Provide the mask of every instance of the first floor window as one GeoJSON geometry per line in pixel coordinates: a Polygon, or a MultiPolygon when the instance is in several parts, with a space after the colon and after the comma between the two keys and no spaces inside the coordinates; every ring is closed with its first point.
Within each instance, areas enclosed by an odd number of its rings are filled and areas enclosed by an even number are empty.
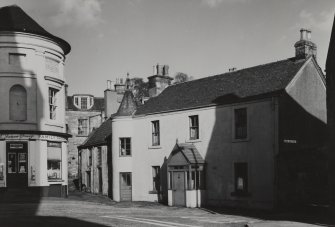
{"type": "Polygon", "coordinates": [[[56,118],[57,102],[57,96],[58,90],[57,90],[53,88],[49,88],[49,112],[50,116],[49,116],[51,120],[55,120],[56,118]]]}
{"type": "Polygon", "coordinates": [[[247,109],[245,108],[234,109],[235,129],[235,139],[246,139],[247,137],[247,109]]]}
{"type": "Polygon", "coordinates": [[[190,125],[190,140],[194,140],[199,139],[199,122],[198,115],[193,115],[195,116],[191,116],[189,117],[190,125]]]}
{"type": "Polygon", "coordinates": [[[131,154],[131,138],[127,138],[129,137],[125,138],[120,138],[120,156],[130,156],[131,154]]]}
{"type": "Polygon", "coordinates": [[[47,147],[47,175],[49,180],[54,180],[61,179],[61,172],[62,154],[61,143],[57,142],[48,142],[47,147]]]}
{"type": "Polygon", "coordinates": [[[248,164],[246,163],[234,163],[235,179],[235,192],[240,193],[244,193],[248,192],[248,164]]]}
{"type": "Polygon", "coordinates": [[[153,185],[153,191],[157,191],[156,192],[160,191],[160,166],[153,166],[152,169],[153,185]]]}
{"type": "Polygon", "coordinates": [[[160,145],[160,134],[159,121],[152,121],[152,144],[153,146],[157,146],[160,145]]]}

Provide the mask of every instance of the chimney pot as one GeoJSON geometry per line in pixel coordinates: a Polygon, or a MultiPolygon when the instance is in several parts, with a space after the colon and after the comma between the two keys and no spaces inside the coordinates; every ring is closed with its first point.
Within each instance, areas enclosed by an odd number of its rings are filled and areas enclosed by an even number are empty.
{"type": "Polygon", "coordinates": [[[312,55],[315,57],[316,57],[317,53],[317,48],[316,44],[311,41],[311,30],[306,29],[302,28],[300,31],[300,40],[294,44],[296,54],[296,58],[306,58],[312,55]]]}

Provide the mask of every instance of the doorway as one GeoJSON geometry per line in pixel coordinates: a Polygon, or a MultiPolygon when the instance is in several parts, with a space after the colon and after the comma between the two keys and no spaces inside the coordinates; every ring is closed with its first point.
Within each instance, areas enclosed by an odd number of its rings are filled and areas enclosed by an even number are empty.
{"type": "Polygon", "coordinates": [[[103,183],[102,172],[102,168],[100,167],[98,168],[99,182],[99,189],[98,190],[99,194],[102,194],[103,190],[103,183]]]}
{"type": "Polygon", "coordinates": [[[185,172],[183,171],[176,171],[174,172],[173,173],[173,202],[174,206],[184,206],[186,205],[185,200],[185,172]]]}
{"type": "Polygon", "coordinates": [[[120,173],[120,201],[131,201],[132,199],[132,177],[130,172],[122,172],[124,173],[120,173]]]}
{"type": "Polygon", "coordinates": [[[28,160],[27,143],[23,142],[11,142],[6,144],[6,149],[7,169],[6,174],[7,172],[7,187],[10,188],[23,188],[28,187],[28,160]]]}

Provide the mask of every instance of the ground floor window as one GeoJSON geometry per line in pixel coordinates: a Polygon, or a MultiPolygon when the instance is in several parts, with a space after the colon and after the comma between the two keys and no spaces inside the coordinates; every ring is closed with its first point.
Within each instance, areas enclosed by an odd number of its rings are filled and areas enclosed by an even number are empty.
{"type": "Polygon", "coordinates": [[[57,142],[48,142],[47,147],[47,172],[48,180],[59,180],[63,177],[61,177],[61,172],[62,154],[61,143],[57,142]]]}
{"type": "Polygon", "coordinates": [[[234,163],[235,179],[235,192],[238,193],[247,193],[248,191],[248,164],[243,162],[239,163],[234,163]]]}
{"type": "Polygon", "coordinates": [[[152,166],[152,170],[153,184],[153,191],[155,192],[159,192],[160,190],[160,166],[152,166]]]}

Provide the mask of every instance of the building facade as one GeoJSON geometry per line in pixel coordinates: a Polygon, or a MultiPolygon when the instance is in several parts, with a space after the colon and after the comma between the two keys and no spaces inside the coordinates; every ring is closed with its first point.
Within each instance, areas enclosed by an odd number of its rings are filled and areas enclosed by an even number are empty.
{"type": "Polygon", "coordinates": [[[301,39],[295,44],[296,52],[295,57],[280,61],[192,81],[168,86],[159,95],[151,94],[154,98],[149,99],[144,105],[138,107],[131,92],[126,92],[116,115],[112,117],[111,149],[112,153],[112,192],[114,201],[161,201],[173,206],[199,207],[205,205],[250,207],[257,208],[272,208],[289,201],[305,203],[318,192],[309,189],[315,189],[319,184],[317,176],[313,175],[319,167],[306,164],[316,160],[314,154],[324,145],[326,134],[326,95],[325,78],[316,61],[316,45],[310,40],[310,31],[301,29],[301,39]]]}
{"type": "Polygon", "coordinates": [[[74,190],[76,186],[73,184],[73,180],[78,178],[78,151],[77,147],[83,143],[87,139],[89,134],[94,130],[98,128],[104,120],[104,98],[94,97],[93,95],[83,94],[75,94],[71,96],[67,96],[66,111],[66,124],[68,133],[73,136],[68,140],[68,173],[69,189],[74,190]]]}
{"type": "Polygon", "coordinates": [[[112,197],[111,193],[109,193],[110,185],[109,176],[111,173],[111,166],[107,164],[109,164],[108,160],[111,160],[111,154],[110,149],[107,145],[110,138],[111,131],[111,119],[109,119],[102,123],[102,124],[99,128],[92,132],[86,141],[78,147],[79,157],[79,184],[82,191],[90,192],[94,194],[101,194],[107,196],[112,197]]]}
{"type": "Polygon", "coordinates": [[[130,84],[129,73],[126,80],[120,79],[116,79],[115,83],[111,81],[107,81],[107,88],[104,92],[104,109],[105,121],[97,128],[89,134],[85,141],[77,146],[79,158],[78,159],[78,171],[79,186],[80,190],[96,194],[101,194],[112,198],[112,193],[110,193],[110,189],[112,188],[110,178],[112,173],[110,164],[111,162],[111,153],[109,145],[108,147],[111,131],[111,122],[110,117],[114,115],[118,109],[123,98],[126,88],[131,86],[130,84]]]}
{"type": "Polygon", "coordinates": [[[70,135],[66,134],[65,119],[65,85],[64,71],[65,57],[70,51],[70,45],[65,41],[47,32],[31,18],[20,8],[16,5],[0,8],[0,66],[0,101],[1,105],[0,112],[0,193],[7,193],[14,189],[18,191],[28,191],[43,196],[67,196],[67,140],[70,135]]]}

